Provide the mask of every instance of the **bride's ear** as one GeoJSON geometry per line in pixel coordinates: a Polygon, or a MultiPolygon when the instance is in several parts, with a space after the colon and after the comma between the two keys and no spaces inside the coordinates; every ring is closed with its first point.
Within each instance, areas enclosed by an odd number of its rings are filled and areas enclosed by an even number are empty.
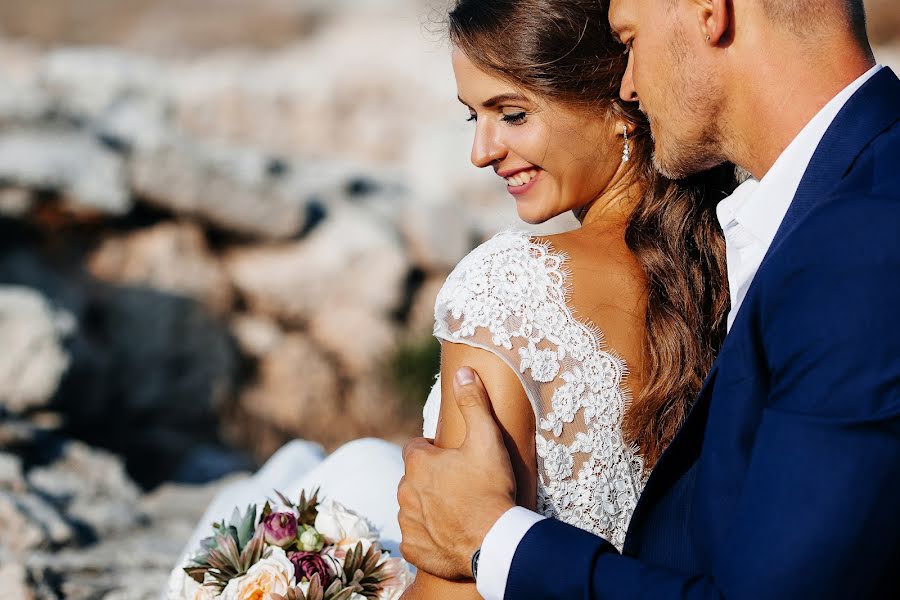
{"type": "Polygon", "coordinates": [[[619,118],[613,120],[615,136],[625,137],[626,133],[628,138],[632,137],[636,129],[635,123],[619,118]]]}
{"type": "Polygon", "coordinates": [[[696,0],[698,21],[700,33],[707,45],[714,46],[719,45],[727,35],[731,25],[732,15],[732,9],[729,0],[696,0]]]}

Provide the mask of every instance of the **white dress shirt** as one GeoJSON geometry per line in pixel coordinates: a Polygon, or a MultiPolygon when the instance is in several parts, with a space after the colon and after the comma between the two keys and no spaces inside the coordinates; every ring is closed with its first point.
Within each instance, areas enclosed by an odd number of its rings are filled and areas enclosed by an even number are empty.
{"type": "MultiPolygon", "coordinates": [[[[784,218],[815,151],[829,127],[845,104],[861,86],[881,69],[882,65],[876,65],[840,92],[808,123],[788,146],[761,180],[749,179],[738,187],[733,194],[720,202],[717,207],[717,216],[725,236],[727,269],[731,303],[728,319],[728,330],[732,325],[749,287],[784,218]]],[[[485,600],[502,600],[513,558],[518,545],[533,525],[546,518],[522,507],[516,507],[508,511],[496,522],[483,541],[479,562],[477,589],[485,600]]]]}

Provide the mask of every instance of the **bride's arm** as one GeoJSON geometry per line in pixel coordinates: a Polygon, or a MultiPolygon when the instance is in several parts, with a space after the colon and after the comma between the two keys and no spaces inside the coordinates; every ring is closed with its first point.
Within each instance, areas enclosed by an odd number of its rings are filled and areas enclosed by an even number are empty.
{"type": "MultiPolygon", "coordinates": [[[[435,442],[438,447],[455,448],[462,444],[465,437],[465,424],[461,414],[453,401],[453,378],[457,369],[468,365],[479,374],[491,398],[494,412],[501,427],[516,477],[518,505],[534,510],[536,501],[537,472],[535,442],[535,420],[532,408],[518,377],[504,361],[493,353],[475,347],[443,341],[442,346],[441,368],[442,392],[441,410],[435,442]]],[[[480,599],[473,582],[453,582],[438,578],[420,570],[414,583],[403,596],[403,600],[480,599]]]]}

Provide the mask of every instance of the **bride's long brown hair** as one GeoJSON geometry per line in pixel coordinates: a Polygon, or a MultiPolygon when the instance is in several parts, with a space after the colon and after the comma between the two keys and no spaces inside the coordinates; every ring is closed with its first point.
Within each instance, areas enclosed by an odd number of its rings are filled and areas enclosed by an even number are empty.
{"type": "Polygon", "coordinates": [[[682,424],[724,338],[729,301],[725,265],[724,239],[714,213],[715,204],[733,190],[735,183],[734,168],[726,165],[681,181],[667,180],[653,166],[653,146],[649,124],[636,105],[620,101],[618,92],[628,59],[623,47],[613,36],[607,19],[609,0],[459,0],[449,15],[450,41],[482,70],[496,74],[519,87],[547,99],[599,113],[606,110],[636,126],[629,165],[646,192],[630,216],[624,239],[643,267],[649,283],[644,348],[648,360],[646,384],[627,410],[622,428],[625,440],[638,445],[648,467],[653,466],[682,424]]]}

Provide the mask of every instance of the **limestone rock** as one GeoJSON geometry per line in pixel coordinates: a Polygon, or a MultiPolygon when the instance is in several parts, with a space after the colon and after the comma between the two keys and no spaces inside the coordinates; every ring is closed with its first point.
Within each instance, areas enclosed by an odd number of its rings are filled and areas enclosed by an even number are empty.
{"type": "Polygon", "coordinates": [[[392,348],[396,337],[396,332],[386,318],[357,305],[345,303],[341,305],[330,305],[327,310],[320,310],[310,323],[310,336],[325,350],[336,357],[346,373],[353,377],[357,377],[376,368],[392,348]]]}
{"type": "Polygon", "coordinates": [[[100,536],[127,530],[140,521],[136,505],[141,493],[125,472],[122,460],[108,453],[76,441],[69,441],[63,445],[61,458],[49,466],[33,468],[27,475],[30,485],[46,497],[51,498],[64,505],[67,514],[89,526],[100,536]]]}
{"type": "Polygon", "coordinates": [[[31,550],[64,544],[74,539],[74,531],[54,507],[39,496],[31,493],[23,494],[11,494],[0,490],[0,548],[15,555],[21,556],[31,550]]]}
{"type": "Polygon", "coordinates": [[[29,190],[15,187],[0,189],[0,215],[15,218],[25,217],[32,208],[34,203],[33,197],[29,190]]]}
{"type": "Polygon", "coordinates": [[[112,215],[123,215],[131,209],[131,198],[127,187],[125,170],[123,158],[102,145],[88,133],[75,131],[32,129],[13,129],[0,133],[0,178],[8,184],[35,189],[56,191],[62,195],[71,208],[91,211],[112,215]]]}
{"type": "Polygon", "coordinates": [[[34,596],[27,583],[27,573],[24,566],[20,563],[3,561],[0,565],[0,590],[3,590],[3,598],[9,600],[32,600],[34,596]]]}
{"type": "Polygon", "coordinates": [[[233,293],[226,275],[208,247],[202,231],[197,225],[187,222],[165,222],[153,227],[124,236],[108,238],[87,260],[88,270],[96,277],[105,281],[124,284],[139,285],[196,299],[205,305],[215,314],[224,314],[232,307],[233,293]]]}
{"type": "Polygon", "coordinates": [[[74,322],[68,313],[54,310],[42,296],[26,288],[4,285],[0,290],[0,344],[4,349],[0,357],[0,403],[13,412],[21,412],[46,405],[55,393],[62,377],[69,365],[69,358],[62,344],[62,339],[74,331],[74,322]]]}
{"type": "Polygon", "coordinates": [[[155,61],[112,48],[82,46],[54,49],[48,53],[39,68],[42,86],[58,105],[65,107],[66,111],[73,115],[90,118],[98,116],[117,102],[130,97],[162,96],[166,94],[165,70],[155,61]]]}
{"type": "MultiPolygon", "coordinates": [[[[285,335],[280,344],[265,356],[260,363],[258,381],[240,397],[240,408],[258,425],[260,440],[251,440],[260,456],[267,456],[291,437],[314,438],[327,429],[333,429],[340,419],[339,392],[338,380],[333,367],[318,348],[301,334],[292,333],[285,335]],[[276,436],[265,439],[267,428],[282,433],[282,437],[276,436]]],[[[243,421],[242,426],[249,434],[251,429],[243,421]]]]}
{"type": "Polygon", "coordinates": [[[336,213],[302,241],[257,248],[250,248],[233,251],[224,260],[235,286],[243,293],[253,311],[269,315],[290,323],[304,323],[320,312],[341,304],[351,302],[376,314],[385,315],[399,306],[403,297],[405,279],[409,269],[407,256],[395,233],[364,211],[345,209],[336,213]]]}
{"type": "Polygon", "coordinates": [[[170,103],[165,99],[150,95],[126,97],[114,103],[92,122],[92,128],[104,139],[116,146],[131,152],[150,151],[163,145],[172,136],[171,109],[170,103]]]}
{"type": "Polygon", "coordinates": [[[22,469],[22,460],[18,456],[4,452],[0,452],[0,490],[4,490],[20,494],[25,492],[26,484],[22,469]]]}
{"type": "Polygon", "coordinates": [[[202,143],[181,138],[173,138],[157,148],[136,153],[132,161],[131,177],[134,190],[148,201],[180,215],[196,217],[220,229],[250,236],[266,238],[283,238],[298,234],[305,224],[305,199],[296,197],[295,191],[281,181],[279,175],[285,164],[259,152],[202,143]]]}
{"type": "Polygon", "coordinates": [[[0,548],[6,553],[16,556],[22,555],[27,551],[41,546],[46,543],[46,535],[40,525],[32,521],[23,511],[16,500],[17,496],[0,491],[0,548]]]}
{"type": "Polygon", "coordinates": [[[32,124],[47,116],[50,110],[50,100],[43,91],[35,85],[16,81],[4,76],[0,81],[0,127],[9,127],[32,124]]]}
{"type": "Polygon", "coordinates": [[[5,418],[0,419],[0,448],[7,448],[15,446],[27,446],[36,443],[41,433],[41,428],[34,423],[28,420],[8,416],[5,418]]]}
{"type": "Polygon", "coordinates": [[[267,317],[250,313],[236,315],[231,321],[230,330],[235,337],[241,350],[245,355],[257,358],[263,357],[276,348],[283,338],[283,333],[277,324],[271,319],[267,317]]]}
{"type": "Polygon", "coordinates": [[[411,202],[406,206],[400,219],[400,226],[409,246],[413,262],[422,269],[429,271],[449,271],[472,249],[472,234],[468,221],[469,217],[464,208],[448,201],[443,202],[411,202]]]}
{"type": "Polygon", "coordinates": [[[428,276],[415,292],[406,321],[406,332],[415,338],[425,337],[432,334],[434,327],[434,308],[437,297],[446,280],[448,273],[441,273],[428,276]]]}

